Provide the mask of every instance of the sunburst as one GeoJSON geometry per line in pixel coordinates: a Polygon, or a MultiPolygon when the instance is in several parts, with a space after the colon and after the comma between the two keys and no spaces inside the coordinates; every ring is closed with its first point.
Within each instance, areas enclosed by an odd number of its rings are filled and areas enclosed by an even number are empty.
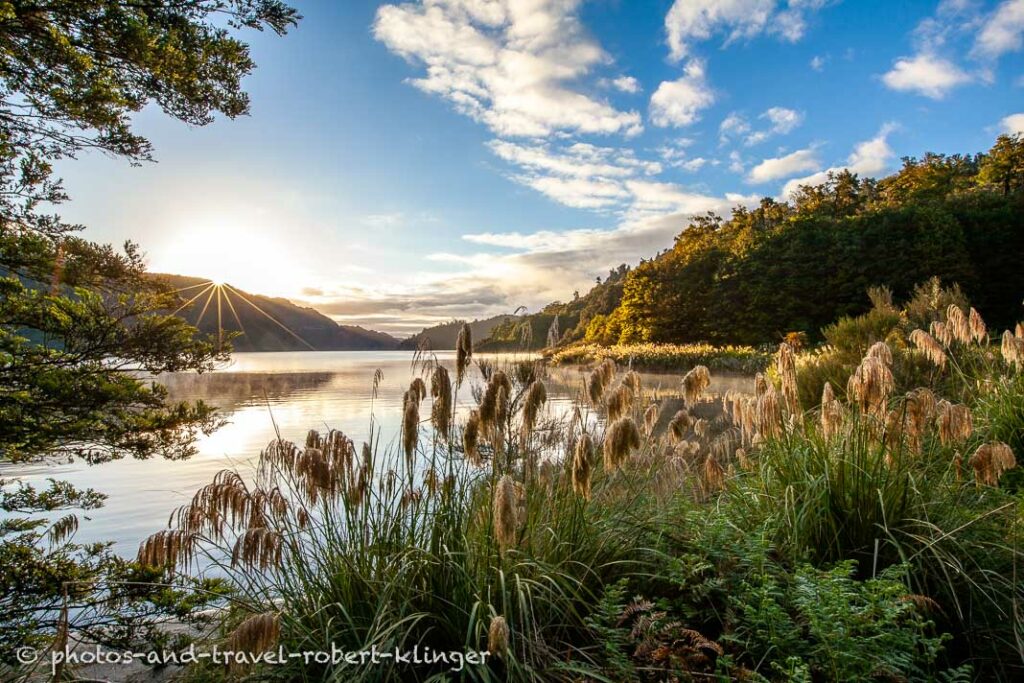
{"type": "Polygon", "coordinates": [[[195,305],[205,296],[200,312],[194,324],[198,329],[215,299],[218,336],[218,347],[223,347],[225,331],[234,331],[225,329],[224,306],[225,302],[240,332],[244,335],[246,331],[232,299],[232,295],[247,304],[306,347],[313,351],[318,350],[298,334],[262,308],[256,303],[236,289],[226,283],[211,280],[181,288],[175,291],[180,294],[198,289],[199,292],[183,303],[173,314],[176,314],[189,307],[195,305]]]}

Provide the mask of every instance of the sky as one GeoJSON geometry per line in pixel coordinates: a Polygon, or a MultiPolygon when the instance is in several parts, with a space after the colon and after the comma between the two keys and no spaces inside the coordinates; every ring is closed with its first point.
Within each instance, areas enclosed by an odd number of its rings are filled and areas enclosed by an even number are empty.
{"type": "Polygon", "coordinates": [[[619,263],[633,264],[669,247],[692,215],[756,203],[763,195],[784,199],[796,185],[820,181],[829,170],[848,168],[865,176],[883,176],[899,167],[902,156],[984,151],[1001,132],[1024,131],[1024,0],[590,0],[438,0],[387,2],[293,0],[305,19],[285,37],[246,32],[258,69],[243,82],[252,99],[251,115],[194,129],[150,107],[136,115],[135,127],[155,145],[157,162],[138,167],[94,153],[63,163],[57,169],[73,199],[59,210],[95,241],[139,243],[153,271],[199,276],[314,307],[337,320],[406,336],[439,321],[490,316],[570,298],[619,263]]]}

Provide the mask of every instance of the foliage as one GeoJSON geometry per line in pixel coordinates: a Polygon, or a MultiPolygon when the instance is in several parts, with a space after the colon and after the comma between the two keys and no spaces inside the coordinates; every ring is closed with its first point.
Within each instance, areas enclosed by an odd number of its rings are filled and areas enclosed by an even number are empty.
{"type": "Polygon", "coordinates": [[[588,335],[588,330],[615,310],[621,299],[623,283],[631,269],[624,264],[608,272],[606,279],[597,278],[597,284],[582,296],[577,292],[571,302],[552,302],[536,314],[508,317],[493,328],[487,338],[482,340],[478,347],[481,352],[536,350],[550,346],[548,337],[555,319],[559,320],[557,346],[584,340],[593,341],[588,335]]]}
{"type": "MultiPolygon", "coordinates": [[[[208,124],[217,113],[233,118],[248,113],[248,101],[240,80],[254,68],[246,45],[232,35],[234,28],[270,29],[283,34],[299,16],[278,0],[199,0],[184,3],[120,2],[113,0],[0,1],[0,354],[0,463],[80,456],[94,462],[119,457],[188,457],[195,434],[215,427],[213,410],[202,404],[168,404],[166,391],[147,378],[165,371],[205,371],[226,357],[227,347],[197,336],[193,328],[169,312],[179,308],[180,298],[168,285],[146,276],[141,253],[129,243],[122,252],[78,237],[76,227],[41,209],[68,199],[59,180],[52,176],[53,164],[93,149],[137,163],[152,159],[150,143],[131,129],[132,116],[152,103],[174,118],[195,125],[208,124]]],[[[140,589],[122,590],[125,581],[153,583],[153,577],[111,555],[104,545],[82,546],[72,543],[78,520],[71,511],[92,509],[102,501],[95,492],[77,492],[62,483],[41,492],[4,482],[1,501],[9,518],[0,527],[0,575],[4,587],[0,627],[5,661],[21,642],[33,643],[55,631],[64,607],[81,615],[82,632],[91,633],[90,625],[107,625],[98,638],[147,628],[146,617],[173,607],[166,595],[155,601],[140,589]]]]}
{"type": "Polygon", "coordinates": [[[820,329],[843,316],[858,316],[870,308],[862,293],[871,286],[887,285],[897,297],[908,297],[916,285],[936,276],[945,284],[959,283],[966,294],[1000,326],[1012,323],[1019,310],[1021,294],[1015,273],[1024,251],[1020,159],[1024,158],[1024,140],[1019,136],[1001,136],[988,153],[970,157],[929,154],[921,159],[906,159],[900,172],[876,182],[842,171],[819,186],[801,188],[788,204],[765,199],[753,210],[738,207],[728,221],[714,215],[698,217],[678,235],[673,247],[651,260],[642,262],[626,275],[619,306],[588,323],[586,341],[603,344],[643,342],[677,343],[692,342],[758,344],[779,340],[788,332],[802,332],[816,339],[820,329]]]}
{"type": "Polygon", "coordinates": [[[597,364],[609,358],[620,364],[641,368],[668,370],[688,370],[698,365],[704,365],[713,370],[750,374],[766,369],[772,355],[752,348],[732,346],[717,347],[705,344],[623,344],[611,346],[602,346],[594,344],[574,344],[553,351],[548,357],[553,364],[597,364]]]}

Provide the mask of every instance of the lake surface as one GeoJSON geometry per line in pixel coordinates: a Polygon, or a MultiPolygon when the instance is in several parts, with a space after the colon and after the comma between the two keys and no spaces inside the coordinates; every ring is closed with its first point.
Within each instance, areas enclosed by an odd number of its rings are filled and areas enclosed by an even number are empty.
{"type": "MultiPolygon", "coordinates": [[[[175,400],[203,400],[218,407],[228,424],[208,436],[200,436],[197,455],[185,461],[127,459],[93,466],[82,463],[0,468],[0,478],[15,478],[40,486],[48,478],[66,479],[78,487],[92,487],[109,496],[105,506],[82,517],[77,542],[114,541],[116,553],[133,557],[142,539],[166,526],[171,510],[189,501],[196,490],[208,483],[219,470],[236,466],[245,471],[275,436],[275,424],[283,438],[302,444],[309,429],[344,431],[358,446],[369,436],[371,410],[381,434],[380,450],[396,442],[401,420],[402,397],[416,371],[413,352],[389,351],[385,352],[326,352],[236,353],[229,364],[208,374],[169,374],[159,378],[175,400]],[[384,373],[375,400],[372,396],[373,375],[378,368],[384,373]]],[[[552,368],[545,381],[548,391],[547,413],[556,416],[569,410],[583,383],[585,368],[552,368]]],[[[676,392],[679,374],[643,373],[645,389],[676,392]]],[[[750,389],[748,377],[714,377],[711,392],[750,389]]],[[[476,366],[457,396],[460,415],[475,406],[468,385],[482,381],[476,366]]],[[[436,357],[454,375],[454,352],[437,352],[436,357]]],[[[497,362],[530,357],[521,355],[486,356],[497,362]]],[[[429,397],[422,414],[429,415],[429,397]]]]}

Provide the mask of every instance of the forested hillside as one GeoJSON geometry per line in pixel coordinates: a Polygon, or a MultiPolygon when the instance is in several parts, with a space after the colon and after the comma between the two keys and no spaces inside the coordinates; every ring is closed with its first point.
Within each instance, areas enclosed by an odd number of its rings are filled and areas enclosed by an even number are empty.
{"type": "Polygon", "coordinates": [[[906,158],[900,171],[879,181],[845,172],[833,174],[820,186],[800,188],[788,203],[766,198],[753,211],[738,207],[728,221],[712,214],[696,218],[680,232],[671,248],[630,270],[610,287],[606,281],[578,300],[588,305],[552,304],[530,319],[535,330],[533,346],[542,346],[555,313],[560,314],[561,341],[584,340],[604,344],[635,342],[698,342],[757,344],[775,341],[794,330],[816,338],[822,327],[843,316],[861,314],[871,306],[865,291],[871,286],[886,285],[900,298],[931,276],[960,285],[972,302],[998,327],[1010,326],[1020,315],[1024,284],[1019,274],[1024,254],[1024,140],[1019,136],[1001,136],[988,154],[966,155],[927,154],[922,158],[906,158]]]}
{"type": "MultiPolygon", "coordinates": [[[[404,350],[415,350],[423,348],[434,350],[454,350],[459,333],[466,321],[461,320],[453,320],[449,322],[425,328],[418,333],[401,341],[398,348],[404,350]]],[[[469,323],[474,340],[483,340],[490,336],[494,328],[510,319],[516,320],[519,316],[505,315],[501,315],[479,320],[475,320],[469,323]]]]}
{"type": "Polygon", "coordinates": [[[630,268],[624,264],[608,273],[606,278],[597,278],[597,284],[588,292],[582,296],[577,292],[569,303],[555,302],[547,305],[537,314],[507,318],[491,332],[490,337],[482,341],[478,348],[484,351],[506,351],[524,349],[537,349],[552,345],[552,341],[563,343],[582,340],[585,336],[588,322],[598,316],[603,316],[613,312],[622,299],[623,285],[630,268]]]}

